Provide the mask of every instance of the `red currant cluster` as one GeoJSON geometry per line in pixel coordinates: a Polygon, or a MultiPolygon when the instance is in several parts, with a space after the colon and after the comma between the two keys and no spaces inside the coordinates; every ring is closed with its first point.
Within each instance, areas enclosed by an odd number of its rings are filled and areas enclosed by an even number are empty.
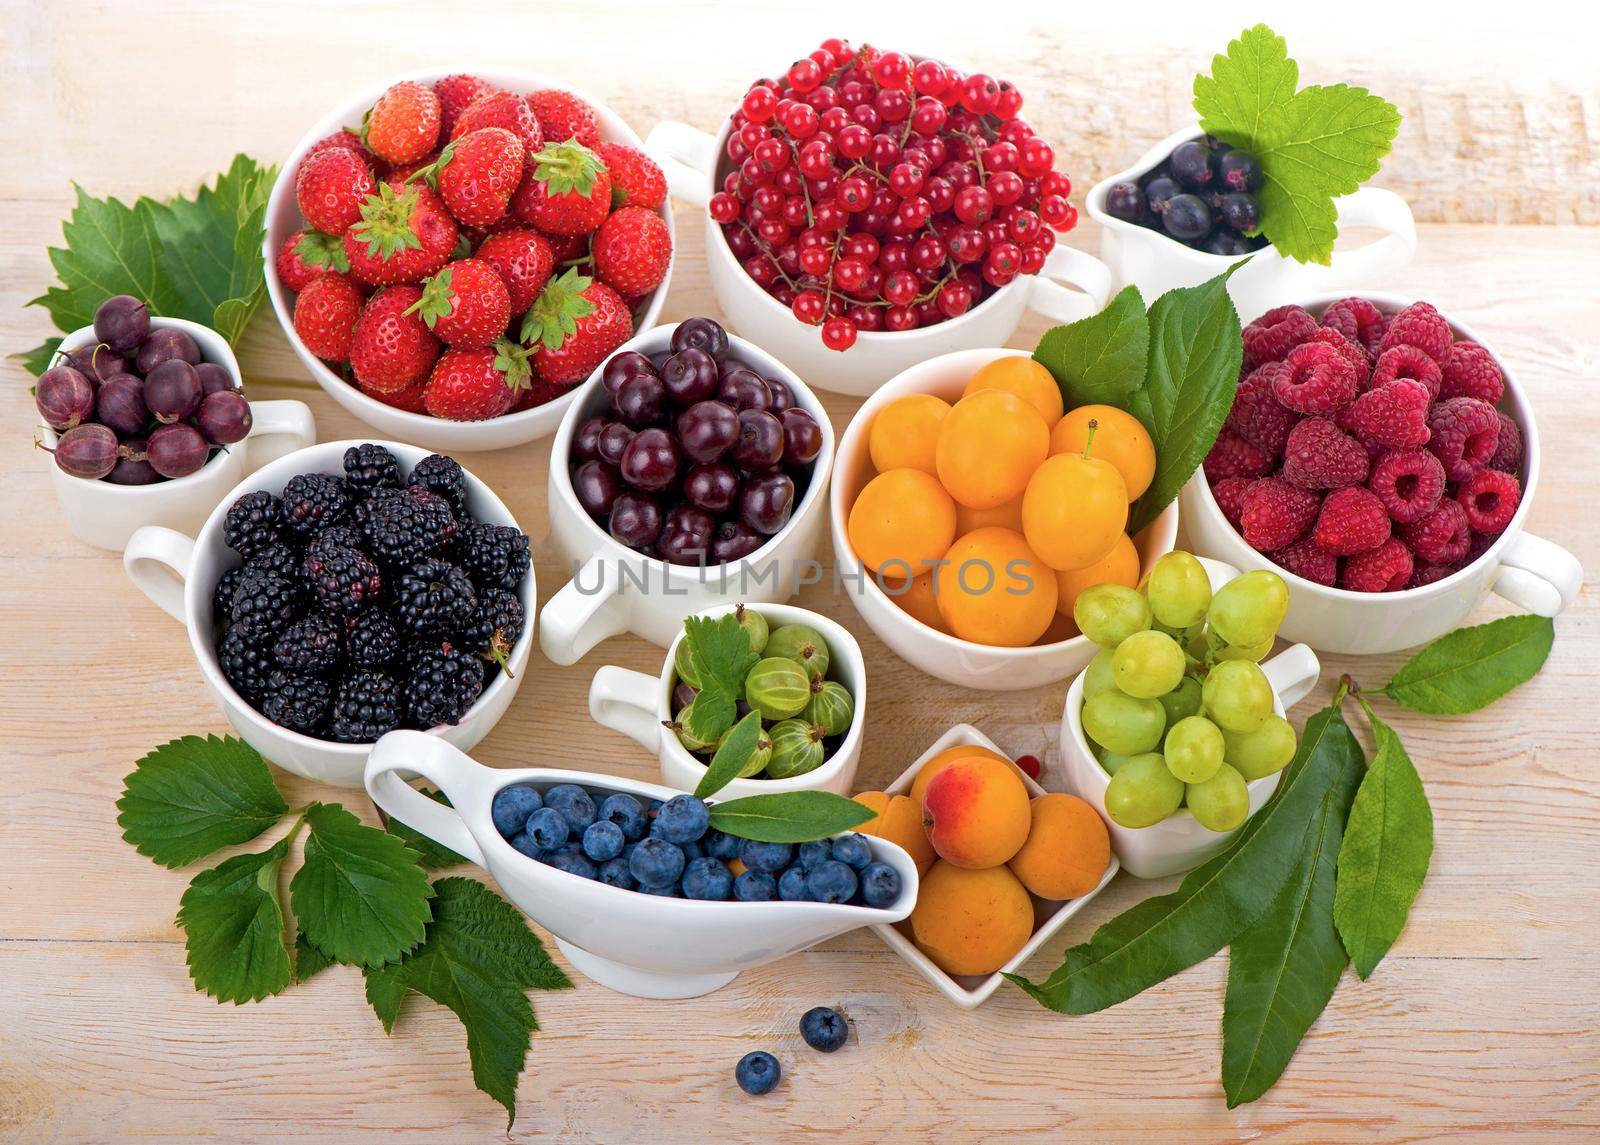
{"type": "Polygon", "coordinates": [[[735,114],[726,152],[731,165],[709,209],[749,276],[808,325],[821,325],[824,345],[841,352],[854,344],[858,331],[909,331],[960,316],[993,291],[1042,268],[1056,236],[1077,224],[1069,177],[1052,169],[1054,149],[1018,116],[1023,100],[1014,86],[978,72],[969,76],[939,63],[831,39],[776,78],[754,83],[735,114]]]}

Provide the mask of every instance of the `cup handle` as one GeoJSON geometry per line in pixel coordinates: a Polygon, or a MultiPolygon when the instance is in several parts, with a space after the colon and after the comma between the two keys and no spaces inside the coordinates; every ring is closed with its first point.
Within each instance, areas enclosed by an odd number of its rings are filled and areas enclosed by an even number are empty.
{"type": "Polygon", "coordinates": [[[660,682],[658,678],[617,666],[605,665],[598,670],[592,680],[589,696],[589,710],[591,718],[602,725],[629,736],[652,754],[658,751],[662,727],[656,716],[655,694],[660,682]]]}
{"type": "Polygon", "coordinates": [[[1051,250],[1039,275],[1034,278],[1028,298],[1029,308],[1059,323],[1070,323],[1097,313],[1104,308],[1112,293],[1113,279],[1109,267],[1094,256],[1059,243],[1051,250]]]}
{"type": "Polygon", "coordinates": [[[716,139],[708,133],[684,123],[670,120],[656,124],[645,140],[645,149],[663,169],[672,196],[696,207],[705,208],[709,202],[711,181],[716,159],[716,139]]]}
{"type": "Polygon", "coordinates": [[[244,442],[244,472],[251,472],[290,453],[316,443],[316,430],[314,416],[306,404],[293,399],[251,402],[252,427],[244,442]]]}
{"type": "Polygon", "coordinates": [[[1539,616],[1554,617],[1572,605],[1582,587],[1584,571],[1575,556],[1564,548],[1537,536],[1522,534],[1511,543],[1501,557],[1501,566],[1492,588],[1496,594],[1539,616]]]}
{"type": "Polygon", "coordinates": [[[172,617],[182,623],[186,621],[184,600],[186,579],[193,560],[196,541],[184,534],[163,526],[145,525],[132,534],[123,552],[123,563],[128,576],[142,592],[172,617]]]}
{"type": "Polygon", "coordinates": [[[1363,187],[1335,200],[1338,228],[1367,227],[1385,232],[1382,237],[1362,246],[1347,250],[1337,250],[1330,266],[1317,268],[1317,290],[1367,285],[1372,279],[1409,264],[1415,256],[1417,239],[1414,217],[1408,203],[1397,193],[1378,187],[1363,187]]]}
{"type": "Polygon", "coordinates": [[[608,562],[599,555],[590,558],[577,572],[546,604],[540,614],[538,625],[541,647],[546,657],[558,665],[567,666],[577,662],[600,642],[626,630],[626,603],[614,584],[605,584],[608,562]],[[581,586],[592,582],[596,587],[594,591],[584,591],[581,586]]]}
{"type": "Polygon", "coordinates": [[[450,848],[481,867],[485,862],[482,850],[457,809],[469,805],[470,801],[491,799],[493,795],[483,789],[490,772],[440,737],[410,730],[391,732],[379,738],[370,752],[364,771],[365,788],[375,805],[422,834],[450,848]],[[450,800],[450,807],[439,803],[410,786],[401,776],[401,772],[424,777],[450,800]]]}
{"type": "Polygon", "coordinates": [[[1225,584],[1241,575],[1241,570],[1230,564],[1210,557],[1195,557],[1206,571],[1213,594],[1225,584]]]}
{"type": "Polygon", "coordinates": [[[1301,643],[1292,645],[1260,665],[1286,711],[1303,699],[1315,686],[1320,676],[1321,666],[1318,657],[1308,645],[1301,643]]]}

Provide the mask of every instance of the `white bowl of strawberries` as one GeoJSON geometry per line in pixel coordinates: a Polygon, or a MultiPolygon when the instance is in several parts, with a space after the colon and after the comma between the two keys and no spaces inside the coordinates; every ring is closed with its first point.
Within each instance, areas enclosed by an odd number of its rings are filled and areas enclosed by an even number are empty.
{"type": "Polygon", "coordinates": [[[285,161],[268,202],[265,244],[267,289],[283,331],[315,379],[342,407],[389,437],[441,451],[501,449],[543,437],[556,429],[578,383],[634,332],[655,325],[667,292],[674,236],[661,170],[644,154],[639,137],[611,110],[549,77],[518,69],[482,68],[471,73],[419,70],[364,90],[316,122],[285,161]]]}

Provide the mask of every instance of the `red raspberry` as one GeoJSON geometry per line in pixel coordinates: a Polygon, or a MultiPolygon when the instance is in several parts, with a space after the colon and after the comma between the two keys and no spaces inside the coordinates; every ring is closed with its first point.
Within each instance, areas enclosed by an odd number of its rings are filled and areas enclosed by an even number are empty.
{"type": "Polygon", "coordinates": [[[1431,436],[1427,447],[1442,461],[1448,480],[1463,483],[1489,463],[1497,450],[1499,426],[1497,411],[1488,403],[1472,398],[1461,397],[1438,402],[1431,409],[1428,419],[1431,436]]]}
{"type": "Polygon", "coordinates": [[[1379,358],[1383,351],[1397,345],[1410,345],[1421,349],[1442,368],[1450,359],[1452,345],[1452,335],[1448,324],[1433,306],[1426,302],[1416,302],[1407,307],[1392,319],[1380,345],[1379,358]]]}
{"type": "Polygon", "coordinates": [[[1389,451],[1383,454],[1375,464],[1367,483],[1396,523],[1409,524],[1432,512],[1442,500],[1445,486],[1445,477],[1442,465],[1432,453],[1422,449],[1389,451]]]}
{"type": "Polygon", "coordinates": [[[1495,406],[1504,395],[1505,386],[1503,374],[1490,352],[1480,344],[1469,341],[1460,341],[1453,345],[1449,359],[1444,367],[1442,383],[1438,396],[1445,399],[1457,397],[1473,397],[1495,406]]]}
{"type": "Polygon", "coordinates": [[[1388,318],[1369,300],[1357,297],[1349,297],[1330,304],[1323,312],[1321,320],[1323,327],[1336,330],[1349,340],[1375,356],[1388,327],[1388,318]]]}
{"type": "Polygon", "coordinates": [[[1503,533],[1488,534],[1473,532],[1470,539],[1467,553],[1460,566],[1464,567],[1476,561],[1492,546],[1499,540],[1503,533]]]}
{"type": "Polygon", "coordinates": [[[1458,571],[1458,566],[1452,565],[1427,563],[1414,561],[1414,570],[1407,586],[1409,588],[1415,588],[1434,583],[1458,571]]]}
{"type": "Polygon", "coordinates": [[[1253,481],[1243,499],[1242,532],[1247,542],[1260,552],[1267,552],[1287,546],[1303,536],[1316,519],[1321,498],[1317,493],[1294,486],[1280,478],[1268,477],[1253,481]]]}
{"type": "Polygon", "coordinates": [[[1310,342],[1330,345],[1351,363],[1355,371],[1358,391],[1367,388],[1373,365],[1373,360],[1361,346],[1347,338],[1337,330],[1326,326],[1318,329],[1310,342]]]}
{"type": "Polygon", "coordinates": [[[1430,401],[1437,399],[1440,393],[1442,373],[1437,363],[1419,348],[1407,344],[1389,348],[1380,355],[1368,381],[1368,389],[1374,389],[1396,379],[1410,379],[1421,383],[1427,388],[1430,401]]]}
{"type": "Polygon", "coordinates": [[[1363,445],[1326,418],[1309,417],[1299,422],[1291,432],[1286,446],[1282,476],[1291,483],[1307,489],[1329,489],[1355,485],[1367,478],[1369,458],[1363,445]]]}
{"type": "Polygon", "coordinates": [[[1307,342],[1291,349],[1283,362],[1283,368],[1274,374],[1272,380],[1273,392],[1281,404],[1289,410],[1307,414],[1330,415],[1345,407],[1355,398],[1357,390],[1357,374],[1354,366],[1334,347],[1318,342],[1307,342]]]}
{"type": "Polygon", "coordinates": [[[1303,307],[1292,305],[1271,309],[1244,328],[1242,335],[1245,369],[1250,371],[1267,362],[1283,360],[1290,350],[1311,338],[1317,328],[1316,320],[1303,307]]]}
{"type": "Polygon", "coordinates": [[[1414,562],[1412,552],[1399,540],[1392,538],[1375,548],[1352,556],[1345,563],[1341,587],[1358,592],[1386,592],[1397,591],[1407,587],[1412,575],[1414,562]]]}
{"type": "Polygon", "coordinates": [[[1306,537],[1291,545],[1270,554],[1271,559],[1287,571],[1306,580],[1329,587],[1334,586],[1338,577],[1339,565],[1338,558],[1320,549],[1312,538],[1306,537]]]}
{"type": "Polygon", "coordinates": [[[1467,554],[1472,535],[1465,511],[1459,503],[1445,498],[1433,511],[1414,523],[1403,525],[1400,532],[1401,537],[1410,547],[1417,558],[1432,564],[1457,565],[1467,554]]]}
{"type": "Polygon", "coordinates": [[[1420,447],[1428,442],[1430,434],[1427,421],[1430,403],[1428,391],[1422,383],[1408,379],[1398,379],[1373,388],[1360,395],[1350,407],[1348,419],[1341,417],[1339,425],[1352,431],[1365,442],[1396,448],[1420,447]]]}
{"type": "Polygon", "coordinates": [[[1474,532],[1487,535],[1497,535],[1508,527],[1520,501],[1521,488],[1516,476],[1492,469],[1483,469],[1457,489],[1456,498],[1465,511],[1468,523],[1474,532]]]}
{"type": "Polygon", "coordinates": [[[1273,392],[1273,378],[1285,368],[1283,363],[1273,362],[1262,365],[1245,377],[1238,385],[1226,426],[1241,437],[1276,457],[1282,455],[1290,432],[1299,418],[1279,402],[1273,392]]]}
{"type": "Polygon", "coordinates": [[[1389,539],[1391,532],[1390,518],[1382,503],[1374,493],[1362,487],[1348,487],[1335,490],[1325,498],[1312,533],[1314,542],[1326,552],[1336,556],[1347,556],[1377,547],[1389,539]]]}
{"type": "Polygon", "coordinates": [[[1211,492],[1224,516],[1235,529],[1242,529],[1243,502],[1245,494],[1252,482],[1251,478],[1240,476],[1229,476],[1211,484],[1211,492]]]}
{"type": "Polygon", "coordinates": [[[1514,474],[1520,470],[1523,453],[1523,441],[1520,428],[1512,419],[1502,412],[1497,411],[1499,430],[1495,452],[1488,463],[1490,468],[1514,474]]]}
{"type": "Polygon", "coordinates": [[[1274,468],[1275,459],[1266,452],[1232,431],[1224,429],[1219,435],[1204,462],[1204,471],[1213,483],[1232,476],[1253,477],[1263,477],[1274,468]]]}

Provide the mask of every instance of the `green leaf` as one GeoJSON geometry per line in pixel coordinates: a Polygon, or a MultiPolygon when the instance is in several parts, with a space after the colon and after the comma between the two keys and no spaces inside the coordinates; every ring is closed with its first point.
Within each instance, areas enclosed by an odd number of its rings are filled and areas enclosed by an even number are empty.
{"type": "Polygon", "coordinates": [[[1005,975],[1046,1007],[1068,1013],[1096,1012],[1135,995],[1217,952],[1260,918],[1273,903],[1290,874],[1309,820],[1353,760],[1361,761],[1361,749],[1337,709],[1329,707],[1308,719],[1298,751],[1273,798],[1247,822],[1227,849],[1187,875],[1175,892],[1143,901],[1101,926],[1087,943],[1068,949],[1063,964],[1041,984],[1010,973],[1005,975]]]}
{"type": "Polygon", "coordinates": [[[250,746],[237,738],[187,736],[168,742],[137,761],[134,771],[125,778],[123,793],[117,804],[124,839],[140,853],[167,868],[183,867],[225,847],[251,840],[276,824],[288,809],[263,758],[250,746]]]}
{"type": "Polygon", "coordinates": [[[1143,388],[1131,396],[1125,407],[1151,432],[1158,464],[1150,486],[1131,509],[1127,532],[1132,535],[1150,523],[1172,502],[1209,452],[1232,406],[1242,360],[1240,320],[1225,287],[1228,279],[1244,262],[1238,262],[1223,273],[1196,287],[1175,289],[1160,296],[1150,308],[1147,380],[1143,388]]]}
{"type": "Polygon", "coordinates": [[[1137,288],[1130,285],[1117,294],[1101,313],[1045,331],[1032,357],[1048,369],[1059,385],[1067,410],[1088,404],[1106,404],[1125,409],[1131,395],[1144,385],[1149,347],[1149,330],[1145,304],[1137,288]]]}
{"type": "Polygon", "coordinates": [[[1334,902],[1334,921],[1359,976],[1367,979],[1403,930],[1412,904],[1426,876],[1433,847],[1433,817],[1421,780],[1398,735],[1362,702],[1377,739],[1377,752],[1357,792],[1345,829],[1344,844],[1339,856],[1337,893],[1334,902]]]}
{"type": "Polygon", "coordinates": [[[585,294],[594,280],[580,274],[577,267],[573,267],[546,285],[525,314],[519,331],[519,341],[531,349],[540,343],[549,351],[559,350],[567,338],[576,334],[578,320],[594,313],[595,305],[585,294]]]}
{"type": "Polygon", "coordinates": [[[478,882],[451,876],[435,882],[434,917],[428,925],[424,943],[397,964],[366,970],[367,996],[387,1031],[392,1030],[407,989],[422,993],[455,1012],[466,1029],[469,1054],[476,1086],[508,1109],[508,1128],[514,1122],[516,1085],[537,1023],[524,989],[565,989],[571,984],[516,909],[478,882]]]}
{"type": "Polygon", "coordinates": [[[748,635],[733,613],[714,618],[691,616],[686,618],[683,642],[687,645],[700,687],[685,719],[685,729],[693,738],[706,743],[714,742],[735,723],[737,699],[742,695],[746,675],[759,658],[751,650],[748,635]]]}
{"type": "Polygon", "coordinates": [[[284,943],[284,919],[276,888],[277,873],[288,852],[288,840],[282,840],[264,852],[236,856],[196,875],[181,899],[176,924],[185,931],[188,968],[197,988],[224,1002],[257,1001],[286,989],[291,979],[290,957],[284,943]]]}
{"type": "Polygon", "coordinates": [[[1458,715],[1481,709],[1533,677],[1543,665],[1553,645],[1554,631],[1552,619],[1530,615],[1517,615],[1453,631],[1422,648],[1388,683],[1381,693],[1413,711],[1438,715],[1458,715]]]}
{"type": "Polygon", "coordinates": [[[397,959],[423,939],[432,891],[416,855],[396,836],[366,825],[339,805],[317,803],[305,813],[309,831],[303,864],[290,883],[291,905],[309,941],[336,961],[374,967],[397,959]]]}
{"type": "Polygon", "coordinates": [[[694,792],[697,798],[706,799],[725,787],[739,775],[755,750],[762,731],[760,712],[753,710],[737,723],[719,746],[694,792]]]}
{"type": "Polygon", "coordinates": [[[303,931],[297,931],[294,953],[293,979],[296,984],[303,983],[324,969],[335,964],[334,960],[310,943],[303,931]]]}
{"type": "Polygon", "coordinates": [[[51,337],[33,350],[7,355],[10,359],[20,362],[25,369],[36,378],[53,365],[58,354],[63,339],[59,337],[51,337]]]}
{"type": "MultiPolygon", "coordinates": [[[[398,819],[389,817],[385,830],[400,839],[418,855],[418,860],[424,868],[433,870],[446,868],[469,861],[462,856],[429,837],[418,832],[398,819]]],[[[420,793],[445,806],[450,806],[448,798],[441,792],[426,788],[418,788],[420,793]]]]}
{"type": "Polygon", "coordinates": [[[824,838],[851,829],[872,818],[872,812],[856,801],[833,793],[820,791],[797,791],[752,796],[715,804],[710,808],[710,825],[731,835],[758,841],[780,843],[800,843],[824,838]]]}

